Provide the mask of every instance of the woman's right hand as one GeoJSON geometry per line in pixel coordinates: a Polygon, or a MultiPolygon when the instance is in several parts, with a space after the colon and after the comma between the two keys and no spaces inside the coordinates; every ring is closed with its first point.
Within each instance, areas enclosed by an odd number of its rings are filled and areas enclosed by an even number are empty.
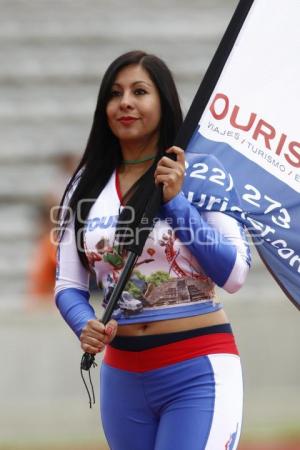
{"type": "Polygon", "coordinates": [[[86,325],[83,329],[81,335],[80,334],[81,347],[83,351],[92,354],[96,354],[102,351],[105,347],[105,345],[112,341],[116,334],[117,330],[117,322],[114,320],[110,320],[106,325],[102,324],[99,320],[93,319],[88,321],[86,325]]]}

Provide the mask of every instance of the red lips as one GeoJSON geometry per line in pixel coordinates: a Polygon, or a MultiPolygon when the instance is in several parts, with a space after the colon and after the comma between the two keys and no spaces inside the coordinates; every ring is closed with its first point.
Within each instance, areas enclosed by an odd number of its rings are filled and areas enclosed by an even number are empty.
{"type": "Polygon", "coordinates": [[[128,116],[123,116],[119,118],[118,121],[124,125],[129,125],[135,122],[137,119],[136,117],[128,116]]]}

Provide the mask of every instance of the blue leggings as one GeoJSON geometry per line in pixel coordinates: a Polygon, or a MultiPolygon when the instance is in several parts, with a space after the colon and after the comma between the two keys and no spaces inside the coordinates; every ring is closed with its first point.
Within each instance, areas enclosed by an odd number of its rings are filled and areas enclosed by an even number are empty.
{"type": "MultiPolygon", "coordinates": [[[[191,357],[189,347],[185,360],[148,370],[144,370],[144,364],[149,364],[148,360],[142,361],[149,356],[149,351],[132,352],[137,364],[141,363],[141,369],[133,365],[134,371],[112,367],[111,361],[102,363],[101,372],[101,414],[104,431],[111,450],[233,450],[237,448],[241,428],[242,410],[242,382],[239,355],[230,353],[219,353],[191,357]]],[[[178,351],[177,343],[168,345],[168,351],[178,351]]],[[[150,352],[153,359],[153,348],[150,352]]]]}

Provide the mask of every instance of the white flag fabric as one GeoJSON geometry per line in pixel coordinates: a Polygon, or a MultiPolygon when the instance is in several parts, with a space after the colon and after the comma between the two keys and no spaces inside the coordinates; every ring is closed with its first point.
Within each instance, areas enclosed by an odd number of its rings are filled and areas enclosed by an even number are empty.
{"type": "Polygon", "coordinates": [[[207,163],[199,163],[195,169],[196,177],[207,182],[211,180],[223,191],[213,205],[202,204],[203,208],[221,210],[234,216],[248,227],[260,256],[289,299],[300,309],[300,116],[299,112],[300,94],[300,0],[291,0],[284,2],[280,0],[257,0],[253,1],[241,1],[225,35],[208,71],[204,83],[200,87],[183,127],[183,135],[188,152],[211,155],[217,158],[227,173],[225,178],[221,169],[215,170],[207,163]],[[233,204],[228,194],[234,188],[239,198],[239,205],[233,204]],[[209,83],[216,67],[219,71],[218,79],[209,83]],[[203,106],[203,96],[208,97],[203,106]]]}

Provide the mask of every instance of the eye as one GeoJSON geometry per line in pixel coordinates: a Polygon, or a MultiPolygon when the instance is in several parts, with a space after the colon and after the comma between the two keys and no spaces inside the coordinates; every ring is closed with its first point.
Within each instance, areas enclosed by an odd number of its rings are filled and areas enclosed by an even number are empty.
{"type": "Polygon", "coordinates": [[[110,96],[111,98],[116,97],[118,97],[122,94],[121,91],[117,90],[118,89],[113,89],[110,94],[110,96]]]}
{"type": "Polygon", "coordinates": [[[145,89],[141,88],[137,88],[137,90],[136,88],[134,92],[135,94],[136,95],[143,95],[147,94],[147,91],[145,89]]]}

